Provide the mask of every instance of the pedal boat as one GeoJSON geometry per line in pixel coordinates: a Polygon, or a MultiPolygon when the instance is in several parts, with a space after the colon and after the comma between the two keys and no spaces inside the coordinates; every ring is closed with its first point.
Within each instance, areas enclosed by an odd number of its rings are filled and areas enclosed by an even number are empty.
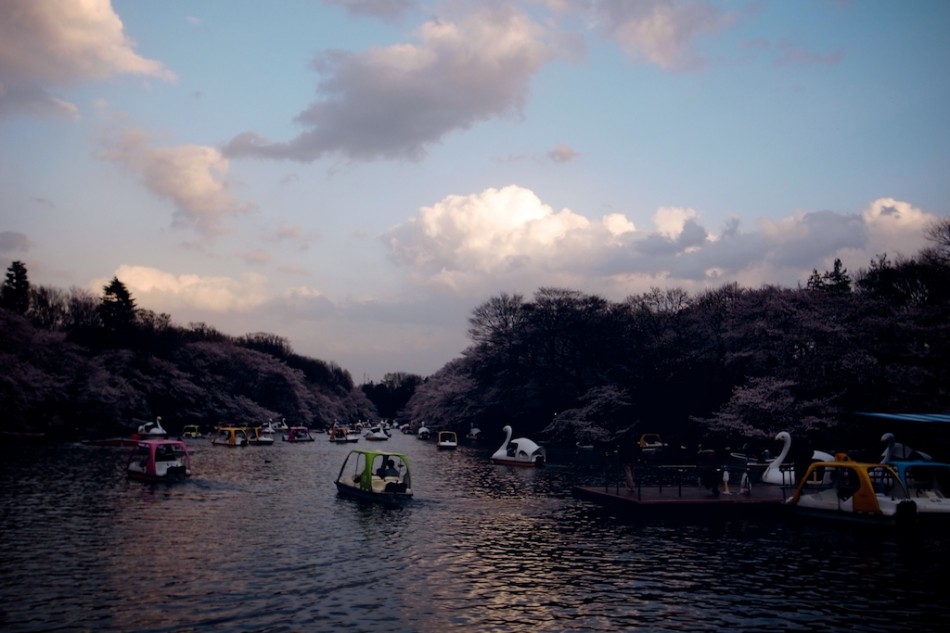
{"type": "Polygon", "coordinates": [[[131,479],[149,482],[166,482],[183,480],[191,475],[190,456],[185,442],[180,440],[155,439],[153,440],[140,440],[130,453],[126,468],[127,476],[131,479]]]}
{"type": "Polygon", "coordinates": [[[439,450],[451,450],[456,449],[458,445],[458,441],[456,433],[452,431],[439,431],[437,438],[437,446],[439,450]]]}
{"type": "Polygon", "coordinates": [[[282,436],[283,441],[295,443],[302,442],[311,442],[315,441],[308,428],[304,426],[291,426],[286,433],[282,436]]]}
{"type": "Polygon", "coordinates": [[[818,518],[887,525],[908,524],[917,522],[917,505],[909,495],[897,472],[892,466],[878,463],[866,463],[852,461],[840,453],[834,461],[813,462],[809,466],[804,478],[800,481],[793,495],[785,503],[798,515],[818,518]]]}
{"type": "Polygon", "coordinates": [[[212,439],[212,445],[232,447],[246,447],[248,444],[247,430],[243,427],[227,426],[218,427],[216,435],[212,439]]]}
{"type": "Polygon", "coordinates": [[[397,452],[363,449],[354,449],[349,452],[342,465],[335,482],[339,496],[386,505],[400,505],[411,499],[413,495],[410,464],[406,455],[397,452]],[[387,464],[392,459],[393,467],[387,470],[387,464]]]}

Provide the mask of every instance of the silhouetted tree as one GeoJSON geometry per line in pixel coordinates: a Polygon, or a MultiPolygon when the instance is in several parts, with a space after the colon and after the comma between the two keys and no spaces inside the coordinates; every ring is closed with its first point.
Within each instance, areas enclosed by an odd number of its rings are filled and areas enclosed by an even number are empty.
{"type": "Polygon", "coordinates": [[[127,288],[116,276],[103,288],[104,292],[99,304],[98,311],[103,325],[107,331],[114,333],[126,333],[130,331],[136,322],[137,309],[135,302],[127,288]]]}
{"type": "Polygon", "coordinates": [[[0,291],[0,303],[3,307],[24,316],[29,308],[30,294],[30,286],[26,266],[20,261],[14,261],[7,270],[5,280],[0,291]]]}
{"type": "Polygon", "coordinates": [[[818,290],[832,293],[847,294],[851,292],[851,277],[849,276],[840,259],[836,258],[833,265],[833,269],[820,274],[814,269],[807,282],[806,287],[810,290],[818,290]]]}

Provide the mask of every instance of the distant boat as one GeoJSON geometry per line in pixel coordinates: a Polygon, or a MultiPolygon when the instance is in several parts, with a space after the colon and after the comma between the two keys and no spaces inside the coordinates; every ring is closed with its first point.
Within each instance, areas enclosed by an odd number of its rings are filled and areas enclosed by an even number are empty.
{"type": "Polygon", "coordinates": [[[439,431],[437,439],[437,447],[441,450],[452,450],[457,448],[458,444],[457,436],[454,431],[439,431]]]}
{"type": "Polygon", "coordinates": [[[355,443],[359,441],[360,437],[358,433],[350,432],[349,428],[334,425],[328,432],[330,442],[335,443],[355,443]]]}
{"type": "Polygon", "coordinates": [[[291,426],[283,436],[283,441],[293,443],[308,442],[312,442],[315,440],[306,426],[291,426]]]}
{"type": "Polygon", "coordinates": [[[155,422],[148,422],[139,426],[137,432],[140,439],[162,439],[167,438],[168,435],[166,430],[162,427],[161,422],[162,418],[160,416],[156,418],[155,422]]]}
{"type": "Polygon", "coordinates": [[[275,444],[276,434],[270,422],[266,426],[260,427],[249,427],[247,430],[249,444],[253,446],[271,446],[275,444]]]}
{"type": "Polygon", "coordinates": [[[182,432],[181,437],[184,439],[199,439],[204,437],[198,425],[185,425],[182,432]]]}
{"type": "Polygon", "coordinates": [[[418,439],[423,440],[427,440],[430,438],[431,432],[424,424],[418,428],[416,433],[418,439]]]}
{"type": "Polygon", "coordinates": [[[220,426],[217,430],[216,434],[212,439],[212,445],[232,447],[246,447],[248,444],[248,438],[247,433],[244,427],[230,426],[220,426]]]}
{"type": "Polygon", "coordinates": [[[369,441],[387,441],[390,437],[389,432],[381,425],[376,425],[368,429],[364,436],[369,441]]]}
{"type": "Polygon", "coordinates": [[[126,468],[127,476],[133,479],[150,482],[175,481],[184,479],[191,476],[190,459],[186,443],[180,440],[157,439],[141,440],[132,451],[128,459],[126,468]]]}

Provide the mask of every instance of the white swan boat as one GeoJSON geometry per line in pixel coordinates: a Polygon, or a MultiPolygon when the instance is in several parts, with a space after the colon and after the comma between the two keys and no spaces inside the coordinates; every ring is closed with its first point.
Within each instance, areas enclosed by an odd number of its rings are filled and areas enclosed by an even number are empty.
{"type": "Polygon", "coordinates": [[[544,448],[527,438],[517,438],[512,440],[512,427],[507,425],[503,429],[506,435],[504,443],[491,457],[491,462],[495,464],[501,464],[513,466],[534,467],[542,467],[546,462],[546,453],[544,448]]]}
{"type": "MultiPolygon", "coordinates": [[[[779,485],[791,487],[795,485],[797,481],[793,465],[786,465],[785,461],[790,451],[792,440],[790,433],[783,431],[776,434],[775,439],[783,442],[783,447],[779,455],[771,461],[761,475],[760,483],[779,485]]],[[[815,450],[812,455],[812,461],[834,461],[835,457],[827,452],[815,450]]]]}
{"type": "Polygon", "coordinates": [[[390,439],[390,433],[381,425],[377,425],[369,428],[364,435],[364,438],[369,441],[385,441],[390,439]]]}

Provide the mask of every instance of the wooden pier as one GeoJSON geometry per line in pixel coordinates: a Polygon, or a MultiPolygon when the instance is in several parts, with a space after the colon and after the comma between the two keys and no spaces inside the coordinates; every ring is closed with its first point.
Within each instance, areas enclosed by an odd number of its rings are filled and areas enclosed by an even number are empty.
{"type": "Polygon", "coordinates": [[[790,487],[766,484],[750,484],[747,479],[740,479],[745,485],[738,483],[728,486],[728,492],[721,486],[710,488],[698,485],[695,466],[661,466],[650,471],[650,476],[644,477],[646,473],[642,470],[637,473],[637,483],[631,488],[623,481],[614,480],[603,485],[577,485],[572,490],[574,496],[628,515],[673,516],[704,518],[721,518],[776,515],[784,508],[784,500],[794,492],[790,487]]]}

